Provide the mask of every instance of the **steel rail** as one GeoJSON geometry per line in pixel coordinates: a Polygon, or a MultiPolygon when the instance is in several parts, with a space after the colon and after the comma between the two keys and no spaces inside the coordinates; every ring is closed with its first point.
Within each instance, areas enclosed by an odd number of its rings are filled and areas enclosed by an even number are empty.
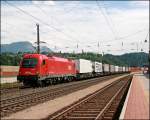
{"type": "Polygon", "coordinates": [[[58,87],[60,88],[55,88],[48,90],[39,91],[35,93],[32,93],[28,95],[25,95],[17,97],[4,100],[2,100],[0,101],[1,103],[1,116],[5,116],[11,114],[9,113],[13,113],[26,108],[30,106],[38,104],[42,102],[44,102],[48,100],[55,99],[53,98],[59,97],[63,95],[65,95],[78,90],[86,88],[92,85],[96,84],[105,80],[108,79],[112,78],[112,76],[103,77],[103,79],[97,78],[93,80],[77,82],[74,82],[74,84],[71,84],[58,87]]]}
{"type": "MultiPolygon", "coordinates": [[[[123,94],[129,84],[131,77],[132,76],[127,76],[129,77],[125,77],[108,85],[101,89],[85,97],[72,105],[66,107],[49,116],[47,119],[53,120],[58,119],[75,119],[73,120],[82,119],[88,119],[88,120],[92,119],[97,120],[105,117],[103,116],[106,110],[108,110],[108,109],[114,101],[121,93],[123,94]],[[126,79],[128,80],[125,80],[126,79]]],[[[111,115],[113,115],[109,118],[112,119],[112,118],[115,113],[115,111],[111,111],[111,115]]],[[[115,105],[116,109],[118,108],[115,105]]],[[[121,97],[123,96],[122,94],[121,97]]],[[[119,104],[114,104],[117,105],[119,104]]],[[[120,102],[119,100],[118,102],[120,102]]]]}

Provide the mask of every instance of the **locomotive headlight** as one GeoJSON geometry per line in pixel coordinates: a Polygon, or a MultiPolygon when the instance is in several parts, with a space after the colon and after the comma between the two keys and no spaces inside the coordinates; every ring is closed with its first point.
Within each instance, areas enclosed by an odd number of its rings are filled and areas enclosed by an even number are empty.
{"type": "Polygon", "coordinates": [[[36,73],[39,77],[39,72],[37,72],[36,73]]]}

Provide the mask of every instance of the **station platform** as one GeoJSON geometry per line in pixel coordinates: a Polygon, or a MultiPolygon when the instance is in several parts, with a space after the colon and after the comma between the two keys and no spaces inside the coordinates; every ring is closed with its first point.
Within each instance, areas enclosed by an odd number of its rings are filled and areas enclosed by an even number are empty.
{"type": "Polygon", "coordinates": [[[120,116],[120,120],[138,120],[136,119],[143,120],[148,120],[150,119],[149,112],[149,90],[150,92],[149,85],[149,81],[148,76],[147,78],[144,74],[140,73],[134,73],[132,81],[129,89],[125,103],[120,116]]]}

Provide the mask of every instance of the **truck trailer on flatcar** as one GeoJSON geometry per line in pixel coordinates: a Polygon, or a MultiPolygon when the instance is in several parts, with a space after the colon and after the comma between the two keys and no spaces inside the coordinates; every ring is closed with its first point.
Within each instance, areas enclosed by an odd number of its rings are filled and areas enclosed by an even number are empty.
{"type": "Polygon", "coordinates": [[[82,59],[78,59],[76,60],[75,61],[76,69],[77,79],[79,79],[93,77],[92,74],[93,70],[92,63],[90,60],[82,59]]]}
{"type": "Polygon", "coordinates": [[[103,75],[103,68],[102,63],[98,62],[94,61],[96,62],[93,62],[93,72],[94,76],[99,76],[103,75]]]}

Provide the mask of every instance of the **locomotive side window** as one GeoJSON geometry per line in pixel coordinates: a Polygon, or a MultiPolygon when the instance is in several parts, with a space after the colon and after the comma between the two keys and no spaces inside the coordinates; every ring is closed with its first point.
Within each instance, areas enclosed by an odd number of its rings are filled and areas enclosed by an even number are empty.
{"type": "Polygon", "coordinates": [[[45,65],[46,63],[46,61],[44,59],[42,62],[42,65],[45,65]]]}
{"type": "Polygon", "coordinates": [[[22,67],[27,68],[32,68],[36,66],[38,61],[36,58],[26,58],[24,59],[23,59],[22,63],[22,67]]]}

